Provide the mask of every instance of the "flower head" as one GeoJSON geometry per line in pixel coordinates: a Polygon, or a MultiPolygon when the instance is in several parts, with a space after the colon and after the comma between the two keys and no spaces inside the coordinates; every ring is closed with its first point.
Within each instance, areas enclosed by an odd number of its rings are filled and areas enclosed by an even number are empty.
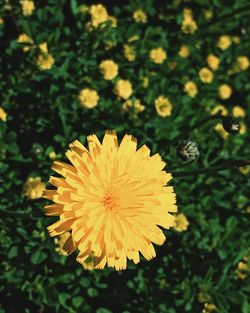
{"type": "Polygon", "coordinates": [[[171,175],[163,170],[165,164],[157,153],[150,157],[150,150],[144,145],[138,151],[136,139],[129,135],[125,135],[120,144],[114,131],[110,131],[105,134],[102,144],[95,135],[88,136],[88,150],[78,141],[73,142],[66,154],[72,164],[71,165],[61,162],[54,162],[52,169],[64,177],[50,177],[50,183],[57,189],[45,191],[44,198],[54,201],[54,204],[45,207],[45,214],[61,217],[57,222],[47,228],[51,236],[57,236],[69,231],[71,234],[62,249],[69,254],[75,250],[79,250],[77,261],[82,263],[90,257],[94,258],[95,268],[103,269],[106,264],[110,267],[115,267],[116,270],[126,269],[128,258],[136,263],[140,261],[139,251],[148,260],[156,256],[152,242],[161,246],[165,240],[165,236],[159,226],[169,229],[174,225],[174,217],[168,212],[176,212],[175,195],[171,186],[165,186],[171,180],[171,175]]]}
{"type": "Polygon", "coordinates": [[[35,6],[33,1],[29,0],[24,0],[20,1],[20,2],[22,6],[22,11],[24,16],[28,16],[32,15],[33,11],[35,10],[35,6]]]}
{"type": "Polygon", "coordinates": [[[184,90],[190,97],[194,98],[196,95],[198,91],[197,86],[194,82],[190,81],[188,81],[184,86],[184,90]]]}
{"type": "Polygon", "coordinates": [[[23,49],[24,52],[29,51],[31,49],[32,49],[34,42],[28,35],[24,34],[20,34],[17,40],[18,43],[24,44],[22,49],[23,49]]]}
{"type": "Polygon", "coordinates": [[[172,105],[169,100],[169,99],[161,95],[155,101],[155,107],[158,114],[159,115],[163,117],[170,116],[172,111],[172,105]]]}
{"type": "Polygon", "coordinates": [[[221,35],[223,36],[220,36],[217,42],[217,46],[222,50],[225,50],[231,46],[232,42],[230,36],[226,35],[221,35]]]}
{"type": "Polygon", "coordinates": [[[224,100],[230,98],[232,93],[232,89],[229,85],[225,84],[223,84],[219,87],[218,91],[219,95],[220,98],[224,100]]]}
{"type": "Polygon", "coordinates": [[[220,63],[220,62],[219,58],[212,54],[210,54],[209,56],[208,54],[207,61],[208,65],[211,69],[215,71],[217,70],[220,63]]]}
{"type": "Polygon", "coordinates": [[[114,93],[119,97],[126,100],[127,99],[130,97],[133,92],[132,84],[127,80],[125,80],[119,79],[114,88],[114,93]]]}
{"type": "Polygon", "coordinates": [[[91,25],[95,28],[96,28],[101,24],[109,19],[109,16],[107,11],[105,7],[101,4],[96,4],[98,5],[92,5],[90,8],[91,21],[91,25]]]}
{"type": "Polygon", "coordinates": [[[112,60],[105,60],[101,62],[99,66],[101,72],[104,77],[105,80],[111,80],[115,78],[118,74],[118,65],[112,60]]]}
{"type": "Polygon", "coordinates": [[[199,71],[199,76],[202,82],[205,83],[211,83],[213,79],[213,72],[209,69],[205,67],[203,68],[199,71]]]}
{"type": "Polygon", "coordinates": [[[43,192],[45,189],[45,184],[41,181],[41,177],[29,177],[26,181],[23,187],[23,189],[25,196],[32,200],[37,199],[42,197],[43,192]]]}
{"type": "Polygon", "coordinates": [[[147,16],[145,12],[143,10],[140,9],[136,10],[133,14],[133,18],[136,22],[141,23],[146,23],[147,21],[147,16]]]}
{"type": "Polygon", "coordinates": [[[232,110],[232,113],[234,117],[239,118],[244,118],[246,114],[245,109],[240,106],[234,106],[232,110]]]}
{"type": "Polygon", "coordinates": [[[248,69],[250,64],[249,61],[248,57],[244,56],[239,56],[238,58],[237,56],[236,62],[239,67],[242,71],[244,71],[248,69]]]}
{"type": "Polygon", "coordinates": [[[54,57],[50,54],[42,53],[38,56],[37,60],[37,64],[40,70],[50,70],[55,62],[54,57]]]}
{"type": "Polygon", "coordinates": [[[167,57],[167,54],[165,50],[161,47],[153,49],[150,52],[150,58],[153,62],[158,64],[162,64],[167,57]]]}
{"type": "Polygon", "coordinates": [[[7,118],[7,114],[3,108],[1,106],[0,108],[0,120],[4,121],[5,122],[7,118]]]}
{"type": "Polygon", "coordinates": [[[186,217],[183,213],[180,213],[175,216],[176,219],[175,220],[174,229],[179,232],[182,232],[187,230],[189,223],[189,222],[186,217]]]}
{"type": "Polygon", "coordinates": [[[191,34],[195,33],[195,32],[198,28],[197,23],[193,20],[192,16],[187,16],[185,17],[184,15],[184,19],[182,23],[181,30],[186,34],[191,34]]]}
{"type": "Polygon", "coordinates": [[[124,57],[130,62],[134,61],[136,58],[136,52],[134,48],[134,47],[125,44],[123,47],[124,51],[124,57]]]}
{"type": "Polygon", "coordinates": [[[218,133],[224,140],[227,140],[229,136],[229,133],[226,131],[225,130],[221,122],[219,123],[217,123],[214,128],[218,133]]]}
{"type": "Polygon", "coordinates": [[[183,44],[180,48],[179,53],[178,51],[178,55],[182,58],[187,58],[190,54],[190,52],[188,46],[184,45],[183,44]]]}
{"type": "Polygon", "coordinates": [[[98,105],[99,98],[100,98],[98,94],[94,89],[86,88],[81,90],[79,96],[79,100],[82,106],[83,106],[86,108],[91,109],[98,105]]]}
{"type": "Polygon", "coordinates": [[[214,115],[219,114],[223,116],[224,116],[228,115],[228,111],[225,106],[224,106],[220,104],[218,104],[218,105],[214,107],[211,111],[211,115],[214,115]]]}

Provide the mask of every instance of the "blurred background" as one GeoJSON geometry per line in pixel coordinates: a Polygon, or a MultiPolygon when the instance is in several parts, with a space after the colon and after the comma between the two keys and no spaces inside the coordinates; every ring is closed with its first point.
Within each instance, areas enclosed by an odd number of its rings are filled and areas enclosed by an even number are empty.
{"type": "Polygon", "coordinates": [[[249,159],[250,81],[249,62],[250,52],[250,1],[158,0],[101,2],[75,0],[21,1],[2,0],[0,7],[0,237],[1,272],[0,277],[0,313],[11,312],[40,313],[51,312],[144,313],[221,312],[250,312],[250,300],[249,215],[250,211],[249,188],[250,166],[242,167],[220,172],[174,177],[172,181],[177,195],[178,212],[175,227],[165,232],[167,239],[165,245],[156,247],[156,258],[148,262],[143,260],[138,264],[129,263],[126,271],[117,272],[113,269],[95,270],[90,263],[83,266],[76,262],[76,254],[66,257],[62,250],[63,238],[49,238],[46,228],[56,219],[43,216],[43,208],[47,201],[41,199],[43,189],[47,187],[53,161],[66,159],[65,152],[72,141],[78,138],[84,145],[88,134],[95,134],[101,139],[107,129],[116,129],[119,138],[128,133],[136,137],[140,146],[146,143],[153,153],[159,153],[167,164],[166,170],[186,170],[217,165],[232,159],[249,159]]]}

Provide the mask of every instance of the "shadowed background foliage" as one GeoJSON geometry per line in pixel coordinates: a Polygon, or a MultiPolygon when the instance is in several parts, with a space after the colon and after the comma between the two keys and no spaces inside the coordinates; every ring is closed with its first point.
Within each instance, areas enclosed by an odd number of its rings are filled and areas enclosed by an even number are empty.
{"type": "Polygon", "coordinates": [[[110,1],[92,2],[58,0],[40,1],[9,1],[5,0],[0,6],[0,191],[0,255],[1,259],[0,290],[1,295],[0,312],[45,312],[70,312],[124,313],[145,312],[153,313],[212,312],[250,312],[249,286],[249,215],[250,211],[249,192],[249,167],[208,174],[173,178],[179,212],[185,220],[178,228],[165,231],[167,238],[165,245],[156,248],[156,258],[149,262],[143,261],[136,265],[129,263],[127,271],[117,272],[109,268],[102,271],[85,269],[75,261],[75,255],[67,257],[59,254],[58,243],[48,236],[46,227],[56,219],[43,216],[43,207],[47,202],[41,199],[37,188],[47,182],[51,173],[50,167],[54,159],[66,160],[64,153],[72,139],[78,139],[84,144],[87,135],[94,133],[101,138],[106,129],[116,129],[119,139],[126,133],[134,134],[141,146],[146,143],[153,153],[159,152],[169,168],[184,169],[216,165],[226,159],[243,158],[249,159],[249,113],[250,91],[249,72],[250,30],[249,26],[250,4],[246,1],[180,1],[119,1],[112,5],[110,1]],[[226,133],[218,120],[213,119],[195,128],[190,127],[216,113],[234,116],[239,119],[241,131],[234,135],[226,133]],[[184,162],[176,155],[176,147],[180,141],[188,138],[198,145],[200,156],[195,162],[184,162]],[[99,66],[103,60],[113,60],[119,67],[118,74],[110,80],[106,79],[99,66]],[[119,79],[130,81],[133,92],[126,97],[121,94],[126,88],[113,92],[119,79]],[[95,90],[98,101],[80,98],[79,93],[85,89],[95,90]],[[102,4],[99,14],[95,12],[93,5],[102,4]],[[29,185],[31,177],[38,177],[36,183],[29,185]],[[157,48],[161,48],[155,55],[150,52],[157,48]],[[93,108],[89,107],[88,100],[92,102],[93,108]],[[219,88],[226,84],[226,90],[219,88]],[[162,95],[164,100],[157,102],[162,95]]]}

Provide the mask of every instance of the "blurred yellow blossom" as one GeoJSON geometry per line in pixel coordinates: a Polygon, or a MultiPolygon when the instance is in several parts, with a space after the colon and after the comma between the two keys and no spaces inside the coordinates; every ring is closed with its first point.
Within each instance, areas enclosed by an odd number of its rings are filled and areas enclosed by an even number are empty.
{"type": "Polygon", "coordinates": [[[46,42],[39,44],[39,47],[42,53],[47,54],[48,52],[48,47],[46,42]]]}
{"type": "Polygon", "coordinates": [[[131,62],[132,61],[134,61],[136,57],[136,53],[134,47],[125,44],[123,47],[124,49],[124,56],[127,60],[131,62]]]}
{"type": "Polygon", "coordinates": [[[4,23],[4,19],[0,17],[0,25],[3,25],[4,23]]]}
{"type": "Polygon", "coordinates": [[[147,22],[147,16],[145,12],[141,9],[136,10],[133,14],[133,18],[136,22],[145,23],[147,22]]]}
{"type": "Polygon", "coordinates": [[[218,91],[219,97],[224,100],[227,99],[229,99],[231,97],[232,93],[232,89],[229,85],[225,84],[223,84],[219,87],[218,91]]]}
{"type": "Polygon", "coordinates": [[[231,39],[233,43],[238,44],[241,42],[241,38],[238,36],[232,36],[231,39]]]}
{"type": "Polygon", "coordinates": [[[202,313],[209,313],[213,312],[217,310],[217,308],[214,304],[210,303],[209,305],[209,303],[205,303],[204,306],[204,310],[203,308],[202,313]]]}
{"type": "Polygon", "coordinates": [[[230,36],[226,35],[221,35],[223,36],[220,36],[217,42],[217,46],[222,50],[225,50],[231,46],[232,42],[230,36]]]}
{"type": "Polygon", "coordinates": [[[155,107],[158,114],[159,115],[163,117],[170,116],[172,111],[172,105],[168,99],[162,95],[160,95],[155,101],[155,107]]]}
{"type": "Polygon", "coordinates": [[[197,86],[194,82],[190,81],[188,81],[184,86],[184,90],[190,97],[194,98],[196,95],[198,91],[197,86]]]}
{"type": "Polygon", "coordinates": [[[45,184],[41,181],[41,177],[29,177],[24,184],[23,189],[23,191],[25,196],[32,200],[36,199],[41,198],[45,189],[45,184]]]}
{"type": "Polygon", "coordinates": [[[145,110],[145,106],[143,105],[142,104],[140,100],[138,99],[137,99],[134,101],[133,101],[130,99],[126,100],[123,104],[122,109],[126,112],[133,108],[135,113],[139,113],[145,110]]]}
{"type": "Polygon", "coordinates": [[[233,116],[237,118],[241,117],[245,117],[246,113],[244,109],[240,106],[234,106],[232,110],[232,112],[233,116]]]}
{"type": "Polygon", "coordinates": [[[20,1],[20,2],[22,6],[22,9],[23,15],[28,16],[32,15],[33,11],[35,10],[35,6],[33,1],[29,0],[24,0],[20,1]]]}
{"type": "Polygon", "coordinates": [[[186,231],[189,225],[189,222],[186,217],[183,213],[180,213],[175,216],[175,222],[174,229],[179,232],[181,232],[186,231]]]}
{"type": "Polygon", "coordinates": [[[218,105],[214,107],[211,111],[211,115],[214,115],[219,114],[223,116],[224,116],[228,115],[228,111],[225,106],[224,106],[220,104],[218,104],[218,105]]]}
{"type": "Polygon", "coordinates": [[[49,153],[49,157],[51,160],[55,160],[57,157],[56,153],[54,152],[56,151],[52,151],[49,153]]]}
{"type": "Polygon", "coordinates": [[[24,52],[28,51],[34,47],[32,46],[34,42],[33,41],[28,35],[24,34],[20,34],[17,40],[18,43],[24,44],[28,44],[29,45],[24,45],[22,49],[23,49],[24,52]]]}
{"type": "Polygon", "coordinates": [[[82,89],[79,94],[79,98],[80,104],[86,108],[90,109],[95,107],[96,106],[97,106],[99,100],[99,96],[95,89],[86,88],[84,89],[82,89]]]}
{"type": "Polygon", "coordinates": [[[246,133],[247,129],[247,127],[245,123],[241,122],[240,124],[240,128],[239,133],[242,134],[242,135],[246,133]]]}
{"type": "Polygon", "coordinates": [[[55,61],[52,55],[50,54],[45,54],[43,53],[39,55],[37,59],[37,64],[40,70],[47,70],[51,69],[55,61]]]}
{"type": "Polygon", "coordinates": [[[70,232],[65,232],[63,233],[54,239],[54,242],[56,246],[55,250],[58,254],[66,256],[69,254],[67,252],[63,250],[63,247],[66,242],[70,236],[70,232]]]}
{"type": "Polygon", "coordinates": [[[142,77],[142,84],[144,88],[147,88],[149,84],[149,78],[147,77],[142,77]]]}
{"type": "Polygon", "coordinates": [[[205,67],[201,69],[200,68],[199,75],[199,76],[202,82],[205,83],[211,83],[213,79],[213,72],[209,69],[205,67]]]}
{"type": "Polygon", "coordinates": [[[250,172],[250,165],[242,167],[240,167],[238,168],[241,174],[246,175],[248,175],[250,172]]]}
{"type": "Polygon", "coordinates": [[[1,106],[0,108],[0,120],[4,121],[5,122],[7,118],[7,114],[3,108],[1,106]]]}
{"type": "Polygon", "coordinates": [[[185,34],[192,34],[196,31],[198,27],[196,22],[194,21],[192,11],[189,9],[185,8],[183,11],[183,19],[181,29],[185,34]]]}
{"type": "Polygon", "coordinates": [[[112,60],[105,60],[101,62],[99,66],[101,72],[105,80],[111,80],[115,78],[118,74],[118,65],[112,60]]]}
{"type": "Polygon", "coordinates": [[[94,28],[96,28],[101,24],[109,19],[109,16],[107,11],[105,7],[101,4],[96,4],[98,5],[91,5],[90,10],[91,19],[91,23],[94,28]]]}
{"type": "Polygon", "coordinates": [[[236,274],[238,278],[243,280],[244,279],[249,275],[250,271],[250,267],[248,263],[247,264],[248,258],[244,258],[244,260],[238,263],[238,265],[236,270],[236,274]]]}
{"type": "Polygon", "coordinates": [[[250,214],[250,206],[248,206],[246,210],[246,212],[250,214]]]}
{"type": "Polygon", "coordinates": [[[249,61],[248,57],[244,56],[239,56],[238,58],[237,56],[236,62],[240,69],[243,71],[247,70],[249,67],[249,61]]]}
{"type": "Polygon", "coordinates": [[[162,47],[157,47],[159,48],[155,48],[150,51],[150,58],[153,62],[158,64],[162,64],[167,57],[167,53],[166,52],[162,47]]]}
{"type": "Polygon", "coordinates": [[[217,123],[217,124],[214,128],[218,133],[224,140],[227,140],[228,136],[229,138],[229,133],[224,130],[222,123],[217,123]]]}
{"type": "Polygon", "coordinates": [[[188,46],[184,45],[182,45],[178,53],[179,56],[183,58],[187,58],[190,54],[190,52],[188,46]]]}
{"type": "Polygon", "coordinates": [[[114,93],[119,97],[123,99],[128,99],[131,95],[133,92],[132,84],[127,80],[125,80],[119,79],[114,88],[114,93]]]}
{"type": "Polygon", "coordinates": [[[217,70],[220,63],[220,61],[218,57],[212,54],[210,54],[209,56],[208,54],[207,61],[208,65],[211,69],[215,71],[217,70]]]}

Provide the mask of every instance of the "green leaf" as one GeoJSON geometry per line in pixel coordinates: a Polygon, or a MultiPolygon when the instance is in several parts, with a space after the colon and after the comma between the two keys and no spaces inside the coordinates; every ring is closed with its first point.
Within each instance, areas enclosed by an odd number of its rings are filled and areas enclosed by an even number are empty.
{"type": "Polygon", "coordinates": [[[31,257],[31,262],[34,264],[39,264],[43,262],[47,257],[47,255],[43,252],[39,250],[35,252],[31,257]]]}
{"type": "Polygon", "coordinates": [[[9,250],[8,255],[9,259],[16,257],[18,254],[18,247],[16,246],[14,246],[9,250]]]}
{"type": "Polygon", "coordinates": [[[88,287],[87,292],[90,297],[95,297],[99,294],[98,293],[97,289],[93,288],[89,288],[88,287]]]}

